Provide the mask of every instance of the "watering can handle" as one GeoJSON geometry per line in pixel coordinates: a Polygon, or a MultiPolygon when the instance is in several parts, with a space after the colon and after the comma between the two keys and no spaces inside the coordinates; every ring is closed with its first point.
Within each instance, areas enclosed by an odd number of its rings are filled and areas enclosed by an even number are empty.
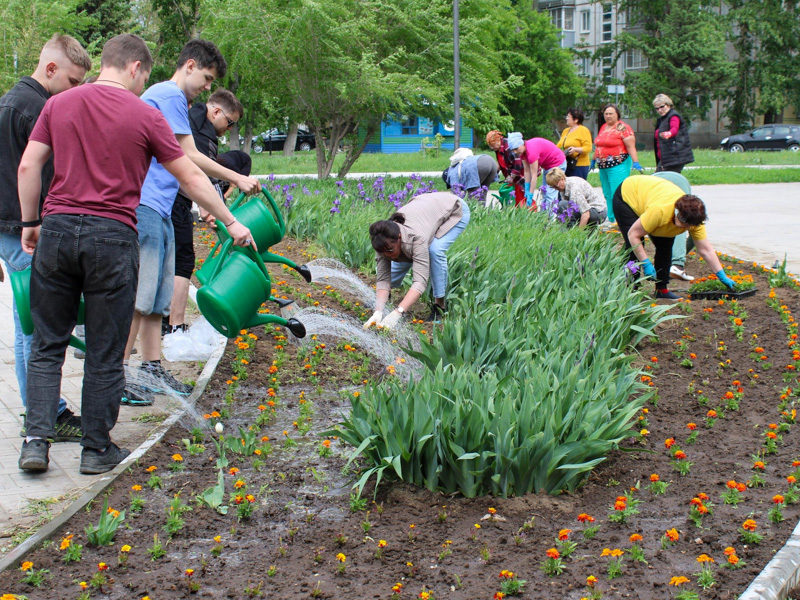
{"type": "Polygon", "coordinates": [[[212,281],[215,279],[223,265],[224,261],[224,255],[228,252],[233,243],[233,239],[229,235],[223,224],[219,221],[217,225],[224,233],[228,238],[223,243],[219,251],[219,260],[215,263],[211,272],[208,277],[208,281],[212,281]]]}
{"type": "Polygon", "coordinates": [[[231,212],[237,208],[246,197],[246,193],[242,192],[241,191],[239,195],[238,196],[234,201],[229,208],[231,212]]]}
{"type": "Polygon", "coordinates": [[[280,232],[282,237],[285,233],[286,227],[282,214],[273,198],[265,186],[262,185],[262,191],[264,195],[267,199],[275,215],[280,232]]]}
{"type": "MultiPolygon", "coordinates": [[[[263,260],[255,249],[250,245],[240,247],[245,254],[255,262],[265,276],[267,281],[271,281],[271,278],[263,260]]],[[[233,240],[224,225],[224,224],[218,222],[218,229],[221,236],[225,236],[227,238],[223,245],[222,251],[226,251],[233,244],[233,240]]],[[[215,267],[210,276],[211,280],[216,275],[222,260],[215,267]]]]}

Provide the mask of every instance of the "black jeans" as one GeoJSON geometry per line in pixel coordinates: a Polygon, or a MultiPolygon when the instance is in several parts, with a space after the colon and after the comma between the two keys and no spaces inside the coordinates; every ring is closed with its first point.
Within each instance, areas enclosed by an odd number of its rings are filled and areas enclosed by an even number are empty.
{"type": "MultiPolygon", "coordinates": [[[[661,237],[648,235],[655,247],[655,255],[654,264],[656,272],[656,289],[667,289],[670,277],[670,271],[672,256],[672,248],[674,241],[674,237],[661,237]]],[[[625,248],[631,248],[628,236],[629,230],[639,217],[627,203],[622,200],[621,184],[614,194],[612,201],[613,209],[619,228],[624,240],[625,248]]],[[[632,250],[629,254],[629,260],[639,262],[632,250]]]]}
{"type": "Polygon", "coordinates": [[[61,382],[61,372],[70,335],[76,323],[80,296],[84,295],[85,311],[86,354],[82,394],[82,410],[83,446],[103,450],[110,444],[110,431],[116,423],[125,383],[123,364],[124,351],[133,315],[138,276],[139,254],[137,232],[114,219],[82,215],[51,215],[44,218],[32,265],[30,293],[34,332],[28,370],[28,395],[27,432],[29,436],[54,437],[61,382]]]}

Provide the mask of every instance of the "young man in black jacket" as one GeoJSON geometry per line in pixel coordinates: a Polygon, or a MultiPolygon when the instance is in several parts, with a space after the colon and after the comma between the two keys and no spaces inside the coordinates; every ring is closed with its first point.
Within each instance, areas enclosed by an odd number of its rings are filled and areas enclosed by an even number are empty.
{"type": "MultiPolygon", "coordinates": [[[[91,58],[77,40],[67,35],[55,35],[43,47],[37,67],[32,75],[24,77],[0,99],[0,153],[4,158],[0,163],[0,254],[9,272],[24,271],[31,263],[31,256],[23,252],[21,245],[22,225],[17,183],[17,171],[31,133],[46,102],[50,97],[79,85],[91,67],[91,58]]],[[[22,403],[27,408],[27,365],[33,335],[23,335],[17,310],[14,304],[15,341],[15,367],[22,403]]],[[[54,441],[80,441],[82,435],[80,418],[73,414],[61,397],[54,441]]],[[[53,175],[53,163],[51,158],[43,168],[40,207],[48,192],[53,175]]]]}

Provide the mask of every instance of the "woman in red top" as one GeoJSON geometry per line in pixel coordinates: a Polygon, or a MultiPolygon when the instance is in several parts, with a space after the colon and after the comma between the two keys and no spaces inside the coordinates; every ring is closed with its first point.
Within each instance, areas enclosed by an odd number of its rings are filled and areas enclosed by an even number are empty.
{"type": "Polygon", "coordinates": [[[641,172],[644,168],[639,164],[635,143],[635,134],[629,125],[620,120],[621,114],[617,106],[613,104],[607,104],[602,111],[605,122],[601,127],[595,141],[595,157],[590,164],[592,170],[597,164],[603,192],[608,208],[608,220],[612,222],[616,221],[613,211],[612,200],[615,191],[630,174],[631,167],[641,172]]]}

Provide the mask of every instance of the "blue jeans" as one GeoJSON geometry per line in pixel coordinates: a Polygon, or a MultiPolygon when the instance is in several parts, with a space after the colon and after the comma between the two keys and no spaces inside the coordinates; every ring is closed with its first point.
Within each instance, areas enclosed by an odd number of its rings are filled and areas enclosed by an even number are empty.
{"type": "Polygon", "coordinates": [[[538,208],[541,210],[546,210],[554,213],[557,208],[559,199],[559,192],[557,189],[550,186],[546,183],[546,177],[548,172],[555,168],[559,168],[563,171],[565,171],[567,166],[566,158],[561,165],[542,170],[542,181],[544,185],[543,202],[543,206],[538,208]]]}
{"type": "MultiPolygon", "coordinates": [[[[27,408],[27,366],[30,354],[32,335],[27,335],[23,333],[16,305],[16,299],[12,297],[15,332],[14,344],[15,370],[23,406],[27,408]]],[[[4,262],[9,273],[21,271],[29,267],[31,263],[31,256],[23,251],[21,245],[21,236],[13,233],[0,233],[0,257],[4,262]]],[[[59,403],[58,414],[62,413],[67,407],[66,401],[61,397],[59,403]]]]}
{"type": "MultiPolygon", "coordinates": [[[[471,213],[466,201],[461,200],[462,218],[453,228],[440,238],[434,238],[429,247],[430,277],[434,298],[445,298],[448,278],[448,266],[446,252],[456,239],[464,230],[469,222],[471,213]]],[[[392,261],[391,266],[391,288],[399,287],[402,283],[403,279],[412,266],[412,263],[398,262],[392,261]]]]}
{"type": "Polygon", "coordinates": [[[51,215],[44,218],[34,256],[31,277],[31,314],[35,326],[28,369],[28,435],[42,438],[53,437],[61,378],[61,370],[71,333],[76,323],[80,298],[83,293],[85,310],[86,353],[82,394],[82,446],[102,450],[110,444],[110,431],[116,423],[125,383],[123,357],[133,315],[138,275],[138,237],[135,230],[113,219],[82,215],[51,215]]]}
{"type": "Polygon", "coordinates": [[[156,210],[140,204],[136,211],[140,258],[139,280],[135,305],[136,311],[144,315],[169,315],[169,311],[173,292],[175,269],[175,248],[173,224],[171,218],[164,219],[156,210]]]}

